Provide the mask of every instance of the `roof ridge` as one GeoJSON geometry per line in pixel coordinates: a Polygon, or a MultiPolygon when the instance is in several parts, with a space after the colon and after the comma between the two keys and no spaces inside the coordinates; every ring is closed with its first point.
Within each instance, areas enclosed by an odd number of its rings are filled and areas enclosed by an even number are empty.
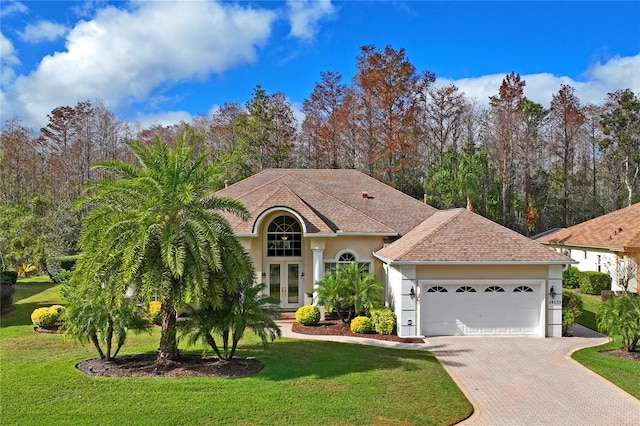
{"type": "Polygon", "coordinates": [[[438,232],[467,209],[461,208],[456,208],[458,209],[440,210],[435,212],[414,228],[407,234],[405,236],[413,232],[419,232],[419,230],[423,225],[437,216],[442,216],[446,213],[450,213],[455,212],[456,214],[452,215],[448,218],[445,216],[440,224],[433,229],[433,231],[423,236],[423,237],[416,241],[416,243],[409,247],[399,255],[396,257],[402,257],[413,250],[415,246],[423,242],[438,232]]]}

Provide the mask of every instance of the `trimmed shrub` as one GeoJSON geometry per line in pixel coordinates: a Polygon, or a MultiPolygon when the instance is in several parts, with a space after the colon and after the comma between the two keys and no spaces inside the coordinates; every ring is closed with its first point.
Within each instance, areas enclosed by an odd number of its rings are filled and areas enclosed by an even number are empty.
{"type": "Polygon", "coordinates": [[[13,295],[15,291],[14,287],[8,285],[0,286],[0,310],[5,311],[12,306],[13,302],[13,295]]]}
{"type": "Polygon", "coordinates": [[[570,266],[564,270],[562,274],[562,285],[564,288],[568,288],[572,289],[580,287],[580,281],[582,272],[578,268],[570,266]]]}
{"type": "Polygon", "coordinates": [[[580,287],[582,293],[596,295],[600,295],[603,290],[611,290],[611,278],[608,274],[600,272],[590,271],[581,272],[580,287]]]}
{"type": "Polygon", "coordinates": [[[8,271],[1,271],[0,274],[0,285],[13,285],[17,283],[18,273],[17,271],[10,271],[6,270],[8,271]]]}
{"type": "Polygon", "coordinates": [[[389,308],[385,308],[371,309],[371,319],[372,325],[376,332],[380,334],[389,335],[393,333],[396,327],[397,322],[395,313],[389,308]]]}
{"type": "Polygon", "coordinates": [[[350,328],[353,333],[364,334],[369,334],[373,332],[373,326],[370,318],[365,316],[358,316],[351,321],[350,328]]]}
{"type": "Polygon", "coordinates": [[[568,336],[568,328],[575,323],[577,319],[583,312],[583,302],[579,295],[570,290],[563,290],[562,295],[562,336],[568,336]]]}
{"type": "Polygon", "coordinates": [[[68,274],[74,268],[75,264],[79,257],[79,255],[70,255],[68,256],[59,256],[51,257],[46,260],[46,266],[47,272],[49,276],[54,283],[59,284],[69,277],[65,275],[65,271],[68,274]]]}
{"type": "Polygon", "coordinates": [[[40,328],[49,329],[53,328],[59,317],[58,309],[54,306],[52,307],[44,307],[35,309],[32,313],[31,316],[32,323],[40,328]]]}
{"type": "Polygon", "coordinates": [[[148,318],[150,322],[157,325],[161,324],[162,317],[161,306],[161,302],[157,301],[153,301],[149,303],[148,310],[148,318]]]}
{"type": "Polygon", "coordinates": [[[317,325],[320,320],[320,310],[315,306],[304,306],[299,308],[296,312],[295,316],[297,323],[307,326],[317,325]]]}

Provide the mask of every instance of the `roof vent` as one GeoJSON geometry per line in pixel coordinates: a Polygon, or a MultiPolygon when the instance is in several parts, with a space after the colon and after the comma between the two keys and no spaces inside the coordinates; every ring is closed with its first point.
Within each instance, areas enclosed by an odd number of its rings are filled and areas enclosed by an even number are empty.
{"type": "Polygon", "coordinates": [[[224,187],[227,188],[229,187],[229,181],[228,179],[224,181],[224,187]]]}
{"type": "Polygon", "coordinates": [[[368,196],[368,192],[367,191],[363,191],[362,194],[362,199],[365,200],[369,198],[368,196]]]}

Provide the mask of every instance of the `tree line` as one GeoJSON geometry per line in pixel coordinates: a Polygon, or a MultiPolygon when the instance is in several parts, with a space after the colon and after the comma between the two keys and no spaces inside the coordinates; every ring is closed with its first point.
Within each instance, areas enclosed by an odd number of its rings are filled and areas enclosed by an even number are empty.
{"type": "Polygon", "coordinates": [[[486,107],[474,103],[455,85],[439,86],[433,72],[416,69],[402,48],[363,46],[355,60],[356,74],[349,83],[338,72],[324,71],[301,107],[305,119],[299,123],[284,92],[269,93],[258,84],[246,104],[226,102],[212,114],[171,126],[154,125],[147,128],[121,120],[99,100],[57,107],[47,117],[46,126],[36,131],[25,126],[18,116],[3,123],[0,148],[0,250],[8,264],[42,263],[48,255],[76,253],[83,211],[71,207],[80,196],[84,185],[105,176],[90,167],[93,162],[115,160],[135,163],[127,144],[133,141],[151,144],[158,136],[174,146],[183,134],[196,155],[210,150],[208,160],[217,167],[217,187],[222,187],[225,180],[235,182],[270,167],[355,168],[438,208],[464,207],[468,201],[476,212],[527,236],[556,227],[566,227],[640,201],[640,98],[628,88],[609,93],[600,105],[581,102],[571,85],[561,85],[551,99],[548,109],[524,96],[525,81],[516,73],[507,74],[486,107]]]}

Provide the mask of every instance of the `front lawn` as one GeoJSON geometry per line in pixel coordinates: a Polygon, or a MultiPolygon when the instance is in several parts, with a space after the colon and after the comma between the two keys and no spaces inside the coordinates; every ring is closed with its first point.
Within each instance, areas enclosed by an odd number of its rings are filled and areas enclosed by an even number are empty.
{"type": "MultiPolygon", "coordinates": [[[[640,362],[609,355],[602,352],[605,351],[619,349],[624,345],[619,341],[614,340],[604,345],[587,348],[577,351],[571,357],[606,379],[615,384],[640,400],[640,362]]],[[[583,302],[584,308],[583,314],[578,318],[577,322],[584,326],[597,331],[596,315],[599,307],[602,302],[600,296],[584,294],[579,294],[583,302]]]]}
{"type": "MultiPolygon", "coordinates": [[[[220,424],[256,424],[325,425],[338,424],[449,425],[468,417],[473,410],[470,404],[435,358],[428,352],[398,350],[335,343],[280,339],[264,350],[258,339],[251,338],[242,341],[238,356],[258,358],[266,366],[257,376],[241,379],[197,378],[108,379],[88,377],[74,368],[76,363],[97,356],[91,347],[64,341],[61,335],[35,333],[28,317],[34,308],[60,302],[58,288],[50,283],[19,282],[16,286],[16,310],[2,317],[0,324],[0,402],[2,425],[27,424],[126,424],[130,425],[165,424],[197,425],[220,424]]],[[[131,335],[122,353],[153,353],[157,348],[159,333],[155,328],[151,334],[131,335]]],[[[190,353],[201,353],[197,348],[190,353]]]]}

